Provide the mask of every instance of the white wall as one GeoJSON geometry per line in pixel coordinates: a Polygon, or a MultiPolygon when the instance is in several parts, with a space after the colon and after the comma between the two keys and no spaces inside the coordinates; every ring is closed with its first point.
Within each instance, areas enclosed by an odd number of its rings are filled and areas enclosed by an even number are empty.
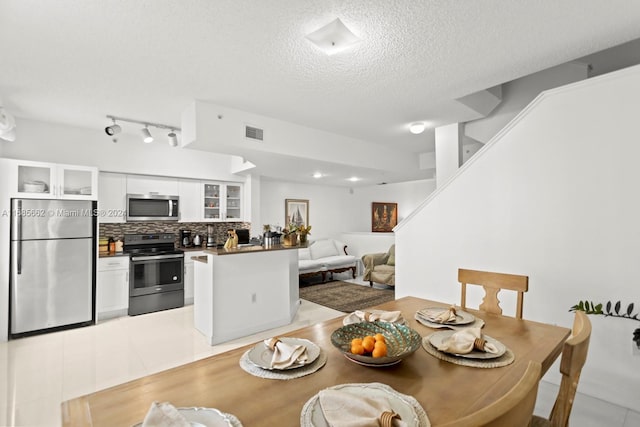
{"type": "Polygon", "coordinates": [[[30,120],[17,119],[16,134],[16,141],[9,143],[3,143],[3,157],[69,164],[95,166],[104,171],[218,180],[231,181],[244,181],[244,177],[231,174],[232,160],[231,156],[193,150],[170,147],[161,136],[156,135],[156,142],[145,144],[137,136],[126,134],[119,134],[118,142],[114,144],[101,128],[94,130],[30,120]]]}
{"type": "MultiPolygon", "coordinates": [[[[312,226],[310,241],[328,237],[342,240],[353,248],[362,246],[354,239],[360,241],[363,234],[381,235],[381,233],[371,233],[371,202],[398,202],[398,220],[405,218],[435,189],[435,180],[425,180],[402,183],[371,186],[353,189],[318,185],[309,185],[271,180],[261,179],[260,212],[262,223],[267,224],[284,226],[285,199],[302,199],[309,200],[309,222],[312,226]],[[352,235],[353,241],[347,240],[346,235],[352,235]]],[[[376,244],[375,249],[379,246],[388,248],[389,236],[380,236],[380,245],[376,244]]]]}
{"type": "Polygon", "coordinates": [[[488,117],[472,121],[466,123],[464,131],[466,135],[481,142],[486,143],[511,121],[518,113],[543,91],[586,79],[588,75],[588,64],[576,62],[570,62],[529,75],[502,85],[502,101],[491,113],[488,117]]]}
{"type": "MultiPolygon", "coordinates": [[[[598,302],[616,301],[640,303],[640,198],[638,194],[640,147],[637,124],[640,107],[640,70],[638,66],[550,91],[540,96],[506,128],[464,165],[449,184],[440,188],[407,220],[396,228],[396,297],[412,295],[448,302],[459,301],[458,267],[529,275],[531,282],[524,301],[524,318],[570,327],[574,315],[567,310],[579,300],[588,299],[598,302]]],[[[640,325],[637,321],[590,316],[594,325],[590,353],[579,384],[579,391],[639,411],[640,357],[631,355],[632,331],[640,325]]],[[[559,379],[557,363],[545,378],[556,383],[559,379]]],[[[505,299],[505,308],[511,304],[505,299]]]]}

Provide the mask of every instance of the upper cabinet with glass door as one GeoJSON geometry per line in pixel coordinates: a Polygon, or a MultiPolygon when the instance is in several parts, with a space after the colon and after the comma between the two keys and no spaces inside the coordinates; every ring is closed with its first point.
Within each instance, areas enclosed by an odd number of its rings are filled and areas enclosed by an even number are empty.
{"type": "Polygon", "coordinates": [[[242,184],[235,184],[213,183],[203,183],[203,217],[205,221],[242,221],[242,184]]]}
{"type": "Polygon", "coordinates": [[[97,200],[97,183],[98,173],[97,168],[81,166],[14,160],[9,160],[7,166],[9,190],[15,197],[32,198],[53,198],[64,199],[97,200]]]}

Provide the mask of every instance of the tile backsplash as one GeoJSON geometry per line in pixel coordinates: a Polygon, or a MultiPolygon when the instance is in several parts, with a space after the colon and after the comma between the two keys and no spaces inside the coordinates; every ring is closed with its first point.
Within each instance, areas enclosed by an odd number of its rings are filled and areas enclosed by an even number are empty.
{"type": "Polygon", "coordinates": [[[214,228],[214,234],[216,238],[216,243],[220,244],[224,244],[227,238],[227,230],[232,228],[235,229],[250,229],[252,223],[246,222],[237,222],[203,223],[198,222],[182,223],[158,221],[154,222],[136,222],[99,224],[99,236],[106,238],[123,239],[125,234],[166,233],[171,233],[175,234],[175,241],[177,246],[179,246],[179,232],[181,229],[190,230],[193,236],[199,234],[206,242],[207,232],[207,226],[211,224],[214,228]]]}

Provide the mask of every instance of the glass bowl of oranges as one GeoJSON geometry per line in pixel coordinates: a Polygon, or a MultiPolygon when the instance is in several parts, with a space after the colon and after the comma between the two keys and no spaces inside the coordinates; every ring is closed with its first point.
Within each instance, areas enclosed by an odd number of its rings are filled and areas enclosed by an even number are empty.
{"type": "Polygon", "coordinates": [[[420,334],[406,325],[376,321],[355,323],[344,326],[334,331],[331,336],[331,342],[337,348],[350,360],[367,366],[388,366],[398,363],[405,357],[417,350],[421,344],[421,338],[420,334]]]}

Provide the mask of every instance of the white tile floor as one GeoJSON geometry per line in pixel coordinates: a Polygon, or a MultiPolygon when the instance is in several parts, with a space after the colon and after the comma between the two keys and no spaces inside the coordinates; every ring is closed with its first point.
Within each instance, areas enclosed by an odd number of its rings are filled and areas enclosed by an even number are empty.
{"type": "MultiPolygon", "coordinates": [[[[133,317],[124,317],[103,322],[95,326],[21,339],[0,344],[0,426],[60,426],[60,402],[172,367],[213,355],[281,333],[342,315],[342,313],[303,300],[293,324],[212,347],[206,344],[203,338],[193,327],[193,306],[133,317]]],[[[576,426],[632,427],[640,425],[640,414],[579,393],[575,403],[570,424],[576,426]]],[[[542,382],[535,413],[547,415],[555,399],[557,388],[554,384],[542,382]]]]}

